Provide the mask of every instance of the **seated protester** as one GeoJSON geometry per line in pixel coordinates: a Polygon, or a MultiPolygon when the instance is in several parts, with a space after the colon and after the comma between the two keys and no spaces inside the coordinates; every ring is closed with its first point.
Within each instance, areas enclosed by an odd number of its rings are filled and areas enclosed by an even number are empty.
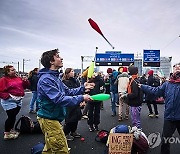
{"type": "MultiPolygon", "coordinates": [[[[89,109],[88,112],[88,117],[87,124],[88,122],[90,132],[93,132],[94,130],[98,131],[99,130],[98,126],[100,123],[100,111],[101,101],[94,101],[92,100],[88,102],[89,109]]],[[[94,89],[90,90],[89,94],[92,95],[99,94],[101,91],[100,87],[104,86],[104,82],[100,76],[96,73],[94,73],[92,77],[93,78],[90,78],[88,82],[90,83],[94,83],[95,85],[94,89]]]]}

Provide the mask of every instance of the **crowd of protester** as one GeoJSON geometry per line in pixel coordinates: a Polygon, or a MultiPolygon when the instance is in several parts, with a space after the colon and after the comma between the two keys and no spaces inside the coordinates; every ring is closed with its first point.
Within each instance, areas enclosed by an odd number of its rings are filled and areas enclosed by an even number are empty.
{"type": "MultiPolygon", "coordinates": [[[[177,129],[180,134],[180,103],[178,102],[180,94],[180,64],[173,65],[174,71],[171,75],[169,80],[155,76],[154,71],[150,70],[145,74],[138,76],[138,68],[134,66],[124,67],[120,67],[116,70],[112,68],[108,68],[106,74],[98,72],[93,73],[91,77],[88,77],[88,67],[84,70],[82,74],[75,74],[73,68],[68,68],[63,72],[60,73],[58,70],[63,67],[63,60],[60,56],[57,48],[43,53],[41,58],[41,62],[44,68],[40,70],[36,67],[29,73],[28,77],[19,77],[16,73],[14,67],[10,65],[4,66],[4,75],[0,80],[0,92],[1,104],[7,115],[5,123],[4,138],[5,140],[14,139],[19,136],[19,132],[14,131],[14,125],[16,120],[16,116],[20,111],[22,103],[22,99],[25,94],[23,90],[29,88],[32,92],[32,97],[29,106],[29,113],[36,114],[41,128],[45,138],[45,145],[42,153],[68,153],[68,142],[80,137],[82,136],[77,131],[78,125],[78,121],[82,119],[87,119],[87,125],[89,125],[89,131],[91,132],[99,130],[100,118],[100,113],[103,108],[103,101],[93,101],[90,96],[101,93],[111,94],[111,98],[110,102],[112,113],[112,117],[118,116],[119,122],[131,119],[131,127],[135,126],[139,129],[142,129],[141,122],[141,116],[142,103],[146,103],[149,111],[147,115],[151,118],[158,118],[159,116],[156,99],[163,96],[165,103],[165,111],[163,131],[163,137],[171,137],[176,129],[177,129]],[[62,125],[61,121],[65,121],[64,125],[62,125]],[[154,111],[151,109],[153,104],[154,111]],[[125,110],[124,112],[123,106],[125,106],[125,110]]],[[[163,142],[161,148],[162,153],[170,152],[170,145],[164,141],[163,142]]]]}

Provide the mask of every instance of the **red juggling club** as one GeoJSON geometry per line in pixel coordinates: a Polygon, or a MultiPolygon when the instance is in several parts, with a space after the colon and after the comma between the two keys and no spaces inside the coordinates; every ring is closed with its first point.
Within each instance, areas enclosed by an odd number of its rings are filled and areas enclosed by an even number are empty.
{"type": "Polygon", "coordinates": [[[101,31],[99,27],[96,22],[94,22],[90,17],[88,20],[92,28],[100,34],[108,43],[112,48],[113,50],[114,48],[111,43],[107,40],[101,31]]]}

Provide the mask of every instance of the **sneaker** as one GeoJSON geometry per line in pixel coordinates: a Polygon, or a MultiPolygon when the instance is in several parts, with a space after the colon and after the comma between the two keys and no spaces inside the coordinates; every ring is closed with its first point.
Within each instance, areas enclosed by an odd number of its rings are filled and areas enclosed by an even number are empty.
{"type": "Polygon", "coordinates": [[[5,134],[4,132],[4,140],[16,139],[18,136],[18,135],[10,132],[6,132],[5,134]]]}
{"type": "Polygon", "coordinates": [[[148,116],[151,118],[155,117],[154,116],[154,114],[149,114],[148,116]]]}
{"type": "Polygon", "coordinates": [[[116,113],[114,113],[110,116],[115,117],[116,115],[116,113]]]}
{"type": "Polygon", "coordinates": [[[87,115],[83,115],[82,118],[83,119],[88,119],[88,116],[87,115]]]}
{"type": "Polygon", "coordinates": [[[73,141],[74,139],[74,137],[69,134],[67,135],[66,136],[67,141],[73,141]]]}
{"type": "Polygon", "coordinates": [[[95,130],[98,131],[99,131],[98,125],[95,125],[95,130]]]}
{"type": "Polygon", "coordinates": [[[72,132],[74,133],[69,134],[75,138],[80,138],[82,136],[78,133],[76,132],[72,132]]]}
{"type": "Polygon", "coordinates": [[[10,133],[18,135],[21,133],[16,131],[12,129],[11,129],[10,133]]]}
{"type": "Polygon", "coordinates": [[[123,119],[124,118],[120,116],[118,120],[118,121],[122,121],[123,119]]]}
{"type": "Polygon", "coordinates": [[[128,120],[129,118],[129,116],[127,115],[125,115],[125,119],[128,120]]]}
{"type": "Polygon", "coordinates": [[[158,118],[159,116],[160,115],[156,114],[155,117],[158,118]]]}
{"type": "Polygon", "coordinates": [[[90,132],[93,132],[95,130],[93,126],[90,126],[89,129],[90,132]]]}
{"type": "Polygon", "coordinates": [[[36,114],[36,111],[32,110],[30,110],[29,113],[32,114],[36,114]]]}

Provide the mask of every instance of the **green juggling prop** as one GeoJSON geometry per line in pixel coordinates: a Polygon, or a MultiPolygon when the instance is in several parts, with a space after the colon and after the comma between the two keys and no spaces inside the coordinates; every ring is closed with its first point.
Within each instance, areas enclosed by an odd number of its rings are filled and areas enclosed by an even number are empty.
{"type": "Polygon", "coordinates": [[[90,96],[92,100],[100,101],[104,101],[110,99],[110,94],[108,94],[100,93],[102,94],[98,94],[90,96]]]}

